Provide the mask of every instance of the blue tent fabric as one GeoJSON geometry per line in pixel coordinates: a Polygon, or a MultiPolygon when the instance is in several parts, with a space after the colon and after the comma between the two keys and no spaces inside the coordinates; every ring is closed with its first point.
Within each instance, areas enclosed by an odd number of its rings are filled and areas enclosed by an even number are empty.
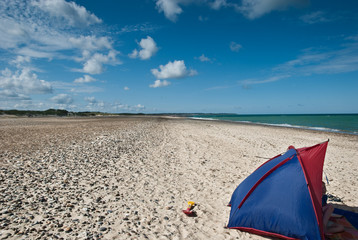
{"type": "Polygon", "coordinates": [[[358,213],[353,212],[341,209],[335,208],[334,211],[335,214],[343,215],[357,230],[358,228],[358,213]]]}
{"type": "Polygon", "coordinates": [[[238,207],[238,204],[237,206],[233,206],[233,199],[235,199],[235,203],[240,203],[249,191],[264,174],[282,161],[290,157],[296,153],[295,149],[291,149],[284,154],[278,157],[272,159],[264,164],[254,172],[245,179],[237,188],[232,195],[230,202],[230,205],[232,205],[232,207],[238,207]]]}
{"type": "Polygon", "coordinates": [[[267,162],[259,168],[241,183],[234,192],[230,201],[231,205],[230,219],[228,225],[229,228],[255,229],[263,232],[277,234],[288,239],[321,239],[320,229],[317,220],[303,170],[299,160],[295,149],[290,149],[286,153],[267,162]],[[247,199],[242,203],[245,197],[256,183],[256,188],[251,193],[247,199]],[[278,165],[278,167],[268,175],[267,173],[278,165]],[[257,185],[257,182],[266,175],[262,182],[257,185]]]}

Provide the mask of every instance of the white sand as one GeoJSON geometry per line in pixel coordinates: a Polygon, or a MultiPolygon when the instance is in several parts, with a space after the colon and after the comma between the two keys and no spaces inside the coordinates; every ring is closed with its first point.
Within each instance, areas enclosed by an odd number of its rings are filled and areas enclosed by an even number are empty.
{"type": "Polygon", "coordinates": [[[266,160],[285,151],[290,144],[298,148],[313,145],[330,139],[327,152],[324,170],[330,181],[328,192],[342,199],[343,203],[336,204],[350,207],[358,213],[357,179],[358,161],[358,136],[273,127],[171,118],[142,117],[102,118],[0,118],[0,238],[15,239],[55,238],[76,239],[95,238],[110,239],[265,239],[258,236],[224,228],[228,221],[230,209],[227,205],[236,186],[266,160]],[[195,208],[198,217],[188,217],[181,212],[190,200],[198,204],[195,208]]]}

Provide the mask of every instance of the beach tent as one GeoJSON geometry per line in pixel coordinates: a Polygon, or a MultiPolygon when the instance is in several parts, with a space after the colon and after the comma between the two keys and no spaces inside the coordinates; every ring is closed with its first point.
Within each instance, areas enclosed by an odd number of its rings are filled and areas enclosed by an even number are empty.
{"type": "Polygon", "coordinates": [[[289,147],[288,151],[269,160],[263,164],[249,176],[237,187],[232,196],[230,202],[231,208],[228,228],[236,229],[261,235],[281,238],[286,239],[324,239],[322,217],[322,176],[324,159],[328,142],[329,141],[310,147],[296,149],[292,146],[289,147]]]}

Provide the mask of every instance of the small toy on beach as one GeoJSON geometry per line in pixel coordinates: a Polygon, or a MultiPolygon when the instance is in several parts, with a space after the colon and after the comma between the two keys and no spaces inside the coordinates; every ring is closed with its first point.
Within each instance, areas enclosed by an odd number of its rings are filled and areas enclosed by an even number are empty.
{"type": "Polygon", "coordinates": [[[191,201],[188,201],[188,208],[186,210],[182,210],[184,214],[186,214],[188,216],[196,216],[196,212],[194,211],[193,210],[193,209],[195,206],[196,205],[195,202],[191,201]]]}

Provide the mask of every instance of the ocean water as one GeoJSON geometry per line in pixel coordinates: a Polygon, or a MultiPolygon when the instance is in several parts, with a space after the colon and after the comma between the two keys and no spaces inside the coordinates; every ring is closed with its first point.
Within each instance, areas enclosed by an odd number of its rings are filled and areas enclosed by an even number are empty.
{"type": "Polygon", "coordinates": [[[195,119],[218,120],[240,122],[252,123],[277,126],[297,128],[317,130],[321,131],[338,132],[350,134],[358,135],[358,114],[312,114],[268,115],[249,115],[211,114],[198,114],[190,116],[190,117],[195,119]]]}

